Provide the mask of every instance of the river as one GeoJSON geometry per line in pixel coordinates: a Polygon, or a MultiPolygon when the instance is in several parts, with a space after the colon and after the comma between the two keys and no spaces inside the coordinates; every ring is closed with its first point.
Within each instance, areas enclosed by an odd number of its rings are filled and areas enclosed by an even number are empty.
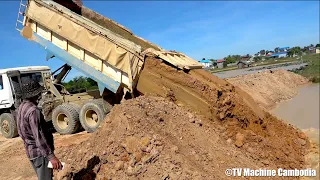
{"type": "Polygon", "coordinates": [[[301,129],[311,129],[309,128],[319,129],[319,88],[320,88],[319,84],[313,84],[302,87],[298,89],[299,94],[292,99],[278,104],[278,105],[275,109],[271,110],[271,113],[293,125],[301,129]]]}

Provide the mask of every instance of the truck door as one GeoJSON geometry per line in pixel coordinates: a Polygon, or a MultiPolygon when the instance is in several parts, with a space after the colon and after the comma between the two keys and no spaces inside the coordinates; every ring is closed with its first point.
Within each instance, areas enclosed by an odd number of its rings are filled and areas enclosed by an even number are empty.
{"type": "Polygon", "coordinates": [[[6,108],[10,108],[13,104],[13,98],[11,90],[11,87],[8,78],[6,74],[0,74],[0,109],[6,108]]]}

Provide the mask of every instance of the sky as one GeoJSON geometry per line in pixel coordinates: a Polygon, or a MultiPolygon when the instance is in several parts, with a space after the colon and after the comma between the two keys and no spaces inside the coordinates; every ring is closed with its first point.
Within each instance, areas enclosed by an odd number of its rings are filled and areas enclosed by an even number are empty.
{"type": "MultiPolygon", "coordinates": [[[[256,53],[262,49],[272,50],[276,47],[293,46],[303,46],[319,43],[319,1],[123,1],[119,2],[113,1],[93,1],[88,0],[83,2],[85,6],[90,8],[130,29],[133,33],[168,50],[175,50],[183,53],[197,60],[204,58],[220,59],[230,54],[252,54],[256,53]]],[[[60,60],[55,58],[48,61],[45,60],[46,54],[45,50],[38,45],[25,39],[15,30],[15,26],[19,4],[18,0],[5,1],[0,0],[0,15],[1,19],[0,32],[0,69],[15,67],[39,65],[49,66],[53,71],[65,63],[60,60]]],[[[68,79],[81,74],[73,70],[69,75],[68,79]]]]}

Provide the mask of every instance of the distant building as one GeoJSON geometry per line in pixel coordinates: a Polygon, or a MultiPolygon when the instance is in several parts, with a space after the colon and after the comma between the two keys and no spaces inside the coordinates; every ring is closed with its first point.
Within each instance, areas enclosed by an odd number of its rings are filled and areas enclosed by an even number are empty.
{"type": "Polygon", "coordinates": [[[268,57],[270,57],[273,53],[274,55],[274,51],[270,51],[265,55],[268,57]]]}
{"type": "Polygon", "coordinates": [[[287,56],[287,52],[285,51],[281,52],[280,52],[270,55],[270,57],[277,58],[282,58],[287,56]]]}
{"type": "Polygon", "coordinates": [[[217,63],[218,68],[225,68],[226,66],[226,62],[225,64],[226,60],[225,59],[221,59],[216,61],[217,63]]]}
{"type": "Polygon", "coordinates": [[[290,47],[286,46],[287,47],[283,47],[279,48],[279,52],[286,52],[290,50],[290,47]]]}
{"type": "Polygon", "coordinates": [[[199,61],[197,62],[199,62],[206,68],[212,66],[212,62],[208,59],[204,59],[199,61]]]}
{"type": "Polygon", "coordinates": [[[315,47],[311,47],[311,46],[307,49],[311,52],[315,51],[316,48],[315,47]]]}
{"type": "Polygon", "coordinates": [[[316,53],[316,54],[320,53],[319,51],[320,51],[319,47],[309,47],[308,49],[310,53],[316,53]]]}
{"type": "Polygon", "coordinates": [[[249,61],[251,57],[250,55],[244,55],[246,56],[241,56],[240,62],[241,61],[249,61]]]}
{"type": "Polygon", "coordinates": [[[242,60],[238,61],[237,65],[239,69],[250,67],[251,65],[250,61],[240,61],[242,60]]]}

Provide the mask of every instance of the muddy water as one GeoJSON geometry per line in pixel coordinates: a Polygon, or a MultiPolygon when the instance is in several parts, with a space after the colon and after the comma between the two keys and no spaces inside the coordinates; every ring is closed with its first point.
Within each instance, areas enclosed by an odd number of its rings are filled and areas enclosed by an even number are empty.
{"type": "Polygon", "coordinates": [[[294,125],[301,129],[308,129],[310,128],[319,129],[319,88],[320,88],[319,84],[313,84],[299,88],[299,94],[291,100],[281,103],[274,109],[271,112],[278,117],[289,122],[289,123],[294,125]]]}

